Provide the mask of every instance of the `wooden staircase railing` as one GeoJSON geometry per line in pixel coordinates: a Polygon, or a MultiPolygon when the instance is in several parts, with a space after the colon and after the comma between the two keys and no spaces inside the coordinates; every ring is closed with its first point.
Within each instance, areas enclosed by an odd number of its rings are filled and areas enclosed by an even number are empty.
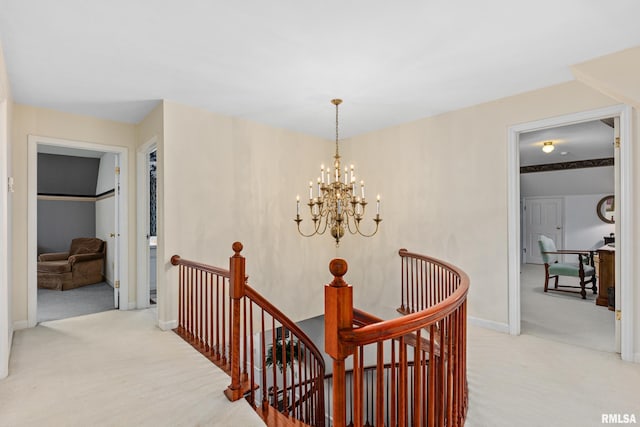
{"type": "Polygon", "coordinates": [[[172,264],[179,267],[178,304],[178,326],[174,331],[215,364],[231,376],[231,330],[228,326],[232,323],[229,299],[229,292],[230,272],[227,270],[183,259],[175,254],[171,259],[172,264]]]}
{"type": "Polygon", "coordinates": [[[171,263],[179,266],[179,323],[176,332],[231,376],[231,382],[224,394],[232,401],[245,397],[269,425],[307,425],[321,427],[325,426],[324,387],[325,366],[323,356],[315,345],[300,328],[273,305],[247,284],[247,277],[245,273],[245,258],[241,255],[242,245],[237,241],[233,246],[234,254],[230,259],[230,269],[226,270],[182,259],[177,255],[172,257],[171,263]]]}
{"type": "Polygon", "coordinates": [[[325,288],[325,350],[333,358],[333,372],[330,386],[332,425],[341,427],[346,425],[399,426],[459,426],[464,424],[468,403],[466,373],[466,300],[470,280],[464,272],[447,263],[401,249],[400,253],[402,264],[402,304],[399,311],[406,315],[399,318],[385,321],[353,307],[352,288],[342,279],[347,270],[346,260],[334,259],[329,265],[334,278],[325,288]],[[347,368],[347,362],[352,363],[352,369],[347,368]]]}
{"type": "Polygon", "coordinates": [[[231,376],[231,383],[224,392],[230,400],[246,399],[269,425],[355,426],[459,426],[464,424],[468,405],[466,373],[466,302],[469,280],[465,273],[450,264],[401,249],[402,274],[400,319],[383,320],[353,307],[352,287],[343,280],[348,264],[342,259],[332,259],[330,270],[335,279],[325,287],[325,351],[333,360],[333,374],[325,379],[325,367],[322,354],[302,330],[248,284],[241,243],[235,242],[229,270],[172,257],[171,262],[179,267],[179,323],[175,331],[231,376]]]}

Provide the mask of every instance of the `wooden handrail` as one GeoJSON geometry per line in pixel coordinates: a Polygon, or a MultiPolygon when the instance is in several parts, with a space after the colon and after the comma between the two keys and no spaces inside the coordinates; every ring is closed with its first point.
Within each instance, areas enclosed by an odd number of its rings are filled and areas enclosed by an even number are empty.
{"type": "Polygon", "coordinates": [[[469,283],[468,279],[461,282],[461,286],[447,299],[427,309],[413,313],[394,319],[382,321],[355,329],[349,330],[341,330],[339,333],[341,339],[345,342],[354,345],[365,345],[380,341],[397,338],[408,334],[417,329],[424,328],[445,317],[454,311],[465,301],[468,291],[469,283]]]}
{"type": "Polygon", "coordinates": [[[183,259],[178,255],[173,255],[170,260],[171,264],[175,266],[183,266],[192,267],[202,271],[210,273],[228,278],[230,277],[230,271],[227,269],[223,269],[219,267],[212,266],[205,264],[183,259]]]}
{"type": "Polygon", "coordinates": [[[412,258],[417,259],[428,262],[432,264],[438,265],[456,273],[462,276],[468,276],[462,270],[452,264],[442,260],[413,252],[409,252],[406,248],[401,248],[398,252],[399,256],[403,258],[412,258]]]}

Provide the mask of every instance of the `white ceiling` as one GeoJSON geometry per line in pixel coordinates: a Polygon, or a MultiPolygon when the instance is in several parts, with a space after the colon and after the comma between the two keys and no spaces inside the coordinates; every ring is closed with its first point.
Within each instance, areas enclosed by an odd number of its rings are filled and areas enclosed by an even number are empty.
{"type": "Polygon", "coordinates": [[[399,2],[384,0],[321,1],[279,0],[216,1],[212,0],[113,0],[100,2],[81,0],[0,0],[0,34],[15,102],[132,123],[138,122],[163,98],[220,113],[333,139],[333,107],[328,100],[339,96],[346,101],[341,107],[341,136],[347,137],[475,104],[571,80],[570,65],[640,44],[639,0],[540,0],[534,1],[488,0],[484,1],[406,0],[399,2]]]}
{"type": "Polygon", "coordinates": [[[566,162],[595,159],[610,158],[614,156],[614,129],[600,120],[586,122],[520,134],[519,140],[520,146],[520,165],[524,166],[566,162]],[[543,153],[542,148],[545,141],[552,141],[555,148],[551,153],[543,153]]]}

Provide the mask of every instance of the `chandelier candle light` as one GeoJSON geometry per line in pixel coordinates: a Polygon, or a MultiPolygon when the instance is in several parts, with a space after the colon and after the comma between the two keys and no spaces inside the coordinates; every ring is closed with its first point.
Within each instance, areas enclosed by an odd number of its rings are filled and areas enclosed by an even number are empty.
{"type": "Polygon", "coordinates": [[[377,196],[376,204],[375,229],[369,234],[363,233],[360,229],[360,223],[364,216],[367,203],[365,196],[365,187],[363,179],[359,183],[359,189],[357,183],[353,164],[349,168],[345,166],[343,171],[340,163],[338,129],[338,107],[343,100],[334,99],[330,102],[336,106],[336,131],[334,165],[333,174],[330,167],[321,166],[320,175],[317,179],[316,194],[314,195],[314,181],[309,181],[309,207],[313,224],[313,231],[309,234],[303,233],[300,228],[300,196],[296,197],[296,216],[294,220],[297,224],[299,233],[306,237],[324,234],[328,229],[336,242],[336,246],[339,246],[340,240],[345,234],[345,228],[352,234],[358,234],[365,237],[372,237],[378,230],[379,224],[382,220],[380,216],[380,195],[377,196]]]}

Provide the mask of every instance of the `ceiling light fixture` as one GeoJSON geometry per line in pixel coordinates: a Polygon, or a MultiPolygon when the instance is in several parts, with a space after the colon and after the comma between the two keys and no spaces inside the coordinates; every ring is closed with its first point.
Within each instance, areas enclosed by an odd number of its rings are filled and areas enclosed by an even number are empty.
{"type": "Polygon", "coordinates": [[[294,220],[297,224],[298,232],[305,237],[310,237],[317,234],[322,235],[329,229],[338,246],[347,229],[352,234],[358,234],[365,237],[372,237],[378,230],[379,224],[382,220],[380,216],[380,198],[378,194],[376,204],[375,228],[371,234],[364,234],[360,229],[360,221],[364,218],[366,205],[364,181],[360,180],[360,187],[358,191],[353,165],[344,168],[344,176],[340,163],[338,129],[338,107],[343,101],[339,99],[334,99],[330,102],[336,106],[336,131],[334,165],[333,174],[330,167],[321,166],[321,175],[317,179],[317,191],[315,195],[313,181],[309,181],[309,205],[314,230],[309,234],[304,234],[300,228],[300,199],[297,195],[296,206],[296,216],[294,220]]]}
{"type": "Polygon", "coordinates": [[[547,154],[551,153],[555,148],[552,141],[548,141],[544,142],[542,149],[543,152],[547,154]]]}

